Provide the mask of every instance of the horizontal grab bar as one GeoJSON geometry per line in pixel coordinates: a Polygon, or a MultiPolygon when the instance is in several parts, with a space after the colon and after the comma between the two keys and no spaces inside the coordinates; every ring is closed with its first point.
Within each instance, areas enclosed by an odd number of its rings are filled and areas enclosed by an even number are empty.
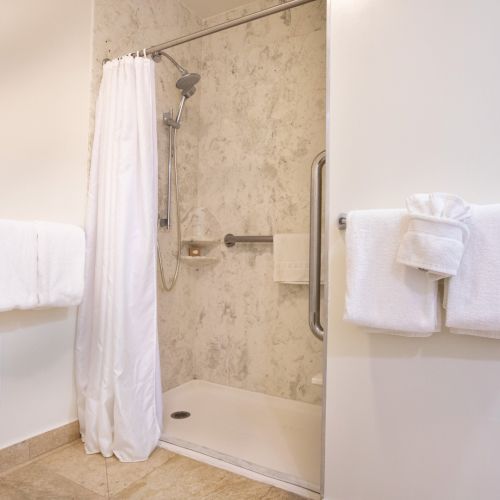
{"type": "Polygon", "coordinates": [[[273,243],[273,235],[268,236],[264,235],[265,236],[238,236],[231,234],[226,234],[224,238],[224,244],[228,247],[233,247],[237,243],[273,243]]]}
{"type": "MultiPolygon", "coordinates": [[[[226,234],[224,238],[224,244],[228,247],[232,247],[236,245],[236,243],[273,243],[273,235],[261,235],[239,236],[231,234],[226,234]]],[[[339,230],[345,230],[347,226],[347,214],[343,213],[340,213],[337,219],[337,225],[339,230]]]]}

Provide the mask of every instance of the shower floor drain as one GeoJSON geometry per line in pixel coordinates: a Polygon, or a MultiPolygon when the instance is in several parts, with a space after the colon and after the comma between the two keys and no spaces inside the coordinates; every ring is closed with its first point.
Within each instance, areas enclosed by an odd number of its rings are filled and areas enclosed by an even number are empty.
{"type": "Polygon", "coordinates": [[[186,411],[175,411],[177,412],[173,412],[170,416],[174,419],[183,419],[187,418],[191,416],[190,412],[186,411]]]}

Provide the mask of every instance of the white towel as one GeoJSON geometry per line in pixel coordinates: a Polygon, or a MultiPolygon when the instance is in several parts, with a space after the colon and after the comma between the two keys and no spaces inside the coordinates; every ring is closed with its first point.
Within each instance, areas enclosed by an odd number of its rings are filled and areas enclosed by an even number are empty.
{"type": "Polygon", "coordinates": [[[458,274],[449,280],[446,303],[446,310],[447,314],[446,325],[455,333],[496,338],[500,338],[500,205],[472,206],[472,215],[470,221],[470,236],[458,274]]]}
{"type": "Polygon", "coordinates": [[[37,237],[33,222],[26,222],[7,220],[0,220],[0,312],[15,309],[31,309],[37,305],[37,237]]]}
{"type": "Polygon", "coordinates": [[[274,276],[274,281],[289,284],[308,284],[309,280],[309,233],[298,233],[296,234],[275,234],[273,238],[274,276]]]}
{"type": "Polygon", "coordinates": [[[456,275],[463,255],[469,232],[466,222],[470,215],[470,206],[458,196],[444,193],[431,193],[429,194],[415,194],[409,197],[406,202],[409,215],[408,227],[402,239],[398,252],[397,261],[408,266],[427,271],[430,279],[437,280],[456,275]]]}
{"type": "Polygon", "coordinates": [[[36,222],[36,226],[38,238],[38,308],[78,306],[83,298],[84,282],[85,236],[83,229],[73,225],[44,222],[36,222]]]}
{"type": "Polygon", "coordinates": [[[440,320],[437,296],[437,282],[429,280],[424,272],[409,267],[396,262],[396,256],[401,237],[407,227],[407,213],[403,210],[362,210],[350,212],[347,217],[346,242],[347,282],[344,319],[361,326],[367,327],[367,331],[375,330],[399,335],[424,337],[440,330],[440,320]]]}

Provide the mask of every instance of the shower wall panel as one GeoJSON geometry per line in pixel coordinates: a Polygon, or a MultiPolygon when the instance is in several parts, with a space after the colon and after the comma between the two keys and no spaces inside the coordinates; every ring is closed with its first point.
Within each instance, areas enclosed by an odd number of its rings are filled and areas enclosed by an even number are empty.
{"type": "MultiPolygon", "coordinates": [[[[310,164],[317,153],[325,147],[325,2],[319,1],[295,9],[287,15],[275,15],[202,39],[202,68],[198,176],[198,205],[208,208],[220,223],[221,232],[245,235],[308,232],[310,164]]],[[[321,388],[311,383],[311,378],[322,370],[322,343],[313,337],[308,327],[308,286],[273,283],[272,244],[253,244],[221,249],[218,264],[199,270],[194,286],[199,291],[197,311],[186,324],[195,327],[195,376],[201,379],[274,395],[316,403],[321,401],[321,388]]],[[[275,1],[259,1],[204,21],[207,26],[273,5],[275,1]]]]}

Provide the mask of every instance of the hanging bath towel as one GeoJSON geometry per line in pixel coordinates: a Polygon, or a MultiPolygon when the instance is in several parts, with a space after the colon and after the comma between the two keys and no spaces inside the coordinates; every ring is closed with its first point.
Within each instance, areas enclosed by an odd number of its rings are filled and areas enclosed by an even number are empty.
{"type": "Polygon", "coordinates": [[[453,333],[500,339],[500,204],[492,205],[472,205],[472,215],[470,223],[471,232],[469,244],[466,249],[458,275],[450,279],[447,287],[446,314],[446,324],[453,333]]]}
{"type": "Polygon", "coordinates": [[[87,243],[84,300],[79,310],[76,347],[76,372],[78,411],[82,435],[87,453],[101,453],[105,456],[115,455],[122,461],[146,460],[158,443],[161,430],[161,397],[157,330],[156,263],[155,257],[157,212],[157,147],[154,78],[154,63],[145,57],[127,57],[105,63],[97,105],[86,222],[87,243]]]}
{"type": "Polygon", "coordinates": [[[346,320],[358,325],[367,332],[389,333],[414,337],[427,337],[440,330],[440,320],[437,291],[437,282],[428,279],[425,273],[398,263],[396,257],[399,243],[407,225],[406,214],[403,210],[360,210],[350,212],[347,217],[346,246],[346,269],[347,273],[345,315],[346,320]]]}

